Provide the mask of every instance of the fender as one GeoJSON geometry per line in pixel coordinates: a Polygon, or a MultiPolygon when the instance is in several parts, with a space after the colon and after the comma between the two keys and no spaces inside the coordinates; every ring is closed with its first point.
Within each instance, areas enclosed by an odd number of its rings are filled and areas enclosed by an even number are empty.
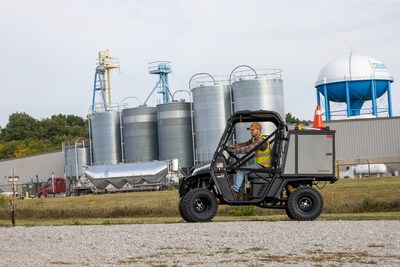
{"type": "Polygon", "coordinates": [[[197,188],[202,187],[202,183],[204,182],[208,182],[212,180],[212,184],[215,185],[213,175],[210,171],[211,170],[207,169],[195,173],[195,175],[190,175],[183,177],[179,180],[179,193],[180,197],[182,197],[193,188],[197,188]]]}
{"type": "Polygon", "coordinates": [[[300,180],[296,178],[290,178],[276,177],[274,182],[273,182],[271,187],[268,191],[266,197],[267,198],[278,198],[281,193],[288,183],[294,182],[297,183],[302,182],[300,183],[305,183],[309,182],[311,184],[314,180],[314,178],[303,178],[300,180]]]}

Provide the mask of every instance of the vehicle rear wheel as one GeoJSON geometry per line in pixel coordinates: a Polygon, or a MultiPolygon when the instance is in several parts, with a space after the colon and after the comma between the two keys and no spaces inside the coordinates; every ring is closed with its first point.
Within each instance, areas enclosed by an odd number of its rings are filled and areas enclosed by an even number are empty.
{"type": "Polygon", "coordinates": [[[287,207],[285,210],[289,218],[293,220],[305,221],[309,221],[314,220],[321,214],[323,207],[323,200],[320,192],[315,189],[311,187],[305,186],[300,186],[293,191],[290,195],[287,202],[287,207]]]}
{"type": "Polygon", "coordinates": [[[294,220],[294,218],[293,218],[291,213],[289,211],[287,206],[285,209],[285,211],[286,213],[289,218],[289,219],[294,220]]]}
{"type": "Polygon", "coordinates": [[[181,215],[184,220],[188,222],[207,222],[212,220],[215,215],[217,211],[218,205],[215,197],[212,192],[206,189],[202,188],[197,188],[188,192],[182,199],[179,206],[181,215]]]}

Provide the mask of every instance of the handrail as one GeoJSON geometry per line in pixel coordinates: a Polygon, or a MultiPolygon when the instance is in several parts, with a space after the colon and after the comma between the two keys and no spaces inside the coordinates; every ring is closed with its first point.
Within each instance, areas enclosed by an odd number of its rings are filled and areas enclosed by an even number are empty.
{"type": "Polygon", "coordinates": [[[376,75],[366,76],[368,75],[362,76],[348,76],[344,75],[343,77],[339,78],[334,78],[328,79],[324,78],[323,80],[319,80],[315,82],[315,86],[319,86],[320,85],[334,83],[338,82],[351,81],[373,80],[388,80],[392,82],[394,81],[394,76],[376,75]]]}

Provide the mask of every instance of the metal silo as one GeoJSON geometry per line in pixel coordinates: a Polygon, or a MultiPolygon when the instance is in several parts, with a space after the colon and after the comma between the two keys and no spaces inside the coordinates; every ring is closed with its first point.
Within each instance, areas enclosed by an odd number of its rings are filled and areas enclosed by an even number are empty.
{"type": "Polygon", "coordinates": [[[136,107],[122,110],[122,129],[124,162],[128,163],[135,162],[141,162],[158,160],[158,149],[157,108],[153,107],[136,107]]]}
{"type": "Polygon", "coordinates": [[[121,163],[121,147],[120,124],[120,111],[110,111],[108,112],[103,112],[93,113],[90,115],[91,133],[93,153],[93,165],[113,164],[121,163]]]}
{"type": "Polygon", "coordinates": [[[157,105],[157,117],[159,149],[159,160],[178,159],[182,168],[186,170],[192,166],[194,162],[193,155],[193,149],[191,108],[191,103],[185,102],[171,102],[157,105]]]}
{"type": "Polygon", "coordinates": [[[88,146],[84,147],[82,145],[75,147],[75,145],[68,145],[64,147],[65,165],[65,169],[66,177],[70,178],[78,175],[79,178],[82,174],[82,167],[90,164],[90,150],[88,146]],[[78,167],[78,171],[77,173],[77,169],[78,167]]]}
{"type": "MultiPolygon", "coordinates": [[[[247,110],[271,110],[279,113],[283,119],[285,118],[284,103],[284,97],[282,71],[278,69],[256,70],[248,66],[239,66],[233,70],[230,76],[230,82],[232,86],[232,90],[234,106],[234,111],[247,110]],[[248,68],[248,70],[242,71],[235,71],[240,67],[248,68]]],[[[236,137],[238,142],[243,142],[250,139],[250,134],[246,129],[249,125],[238,125],[236,129],[236,137]]],[[[263,124],[263,133],[269,134],[277,128],[273,125],[263,124]]]]}
{"type": "Polygon", "coordinates": [[[227,120],[231,114],[231,106],[230,87],[228,84],[228,77],[221,78],[220,81],[216,81],[211,75],[207,74],[210,77],[204,77],[205,73],[201,73],[193,76],[189,82],[193,98],[195,148],[196,162],[201,162],[211,160],[226,125],[227,120]]]}

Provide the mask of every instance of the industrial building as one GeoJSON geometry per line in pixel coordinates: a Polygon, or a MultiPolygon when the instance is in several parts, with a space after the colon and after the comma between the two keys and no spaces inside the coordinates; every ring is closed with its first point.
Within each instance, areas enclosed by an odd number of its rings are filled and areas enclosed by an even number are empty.
{"type": "MultiPolygon", "coordinates": [[[[147,99],[136,107],[128,108],[123,105],[114,105],[111,101],[111,90],[110,71],[118,66],[118,62],[109,56],[108,50],[99,53],[99,63],[96,69],[90,117],[90,140],[79,139],[72,145],[66,145],[61,152],[16,159],[0,161],[0,173],[4,176],[8,176],[11,168],[15,168],[20,178],[18,184],[29,182],[36,174],[45,181],[53,173],[58,176],[74,179],[81,176],[83,166],[123,165],[129,163],[153,162],[177,159],[182,170],[186,171],[195,164],[211,159],[227,120],[233,112],[241,110],[273,110],[285,118],[282,70],[276,69],[258,70],[246,65],[235,67],[228,76],[214,76],[205,72],[193,75],[189,82],[190,101],[176,101],[169,87],[168,74],[172,71],[170,62],[162,61],[149,63],[150,74],[159,75],[159,80],[147,99]],[[163,95],[163,102],[154,107],[146,106],[147,101],[155,90],[163,95]],[[38,171],[34,166],[43,166],[38,171]]],[[[326,120],[325,125],[336,131],[336,155],[338,176],[353,176],[344,174],[358,164],[386,164],[385,175],[397,174],[400,169],[400,117],[393,117],[391,110],[390,83],[394,81],[383,63],[370,57],[351,55],[327,65],[322,69],[315,85],[317,92],[317,104],[322,106],[326,120]],[[386,106],[381,108],[378,104],[380,96],[386,99],[386,106]],[[346,109],[336,108],[340,104],[346,105],[346,109]]],[[[236,128],[236,138],[239,143],[248,139],[248,131],[244,128],[236,128]]],[[[273,130],[269,125],[263,125],[264,132],[268,134],[273,130]]],[[[10,186],[4,178],[0,184],[10,186]]]]}

